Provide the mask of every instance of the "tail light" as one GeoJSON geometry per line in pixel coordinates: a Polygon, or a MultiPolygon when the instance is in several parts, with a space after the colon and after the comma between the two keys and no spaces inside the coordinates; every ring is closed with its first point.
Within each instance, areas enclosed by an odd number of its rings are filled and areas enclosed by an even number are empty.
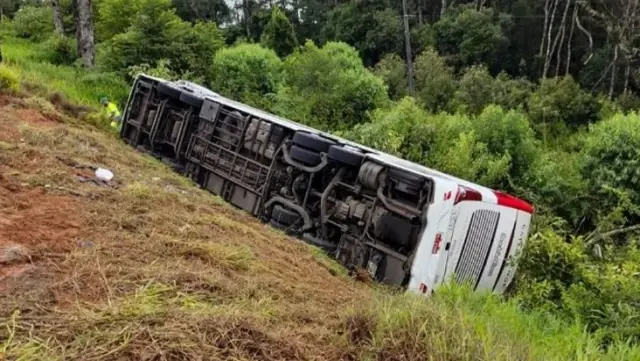
{"type": "Polygon", "coordinates": [[[534,210],[533,206],[522,200],[512,196],[500,192],[494,191],[497,198],[497,203],[500,205],[523,211],[530,214],[534,214],[534,210]]]}
{"type": "Polygon", "coordinates": [[[458,191],[454,204],[457,204],[464,201],[482,201],[482,196],[479,192],[469,188],[463,186],[459,186],[458,191]]]}

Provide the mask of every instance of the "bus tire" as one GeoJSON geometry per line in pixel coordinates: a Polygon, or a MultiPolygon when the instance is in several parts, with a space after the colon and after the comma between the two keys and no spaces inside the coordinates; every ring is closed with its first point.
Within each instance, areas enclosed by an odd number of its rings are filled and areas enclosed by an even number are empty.
{"type": "Polygon", "coordinates": [[[299,131],[294,134],[292,142],[297,145],[313,151],[321,153],[322,152],[326,153],[330,147],[336,143],[330,140],[311,133],[303,132],[299,131]]]}
{"type": "Polygon", "coordinates": [[[292,225],[299,220],[300,216],[297,212],[289,210],[280,205],[275,205],[272,211],[272,220],[275,220],[277,223],[288,226],[292,225]]]}
{"type": "Polygon", "coordinates": [[[289,152],[291,159],[309,166],[315,166],[321,163],[321,158],[320,154],[310,150],[300,147],[296,145],[292,145],[289,152]]]}
{"type": "Polygon", "coordinates": [[[364,158],[363,154],[358,152],[341,146],[334,145],[329,147],[328,154],[328,158],[338,162],[349,166],[358,167],[360,166],[364,158]]]}

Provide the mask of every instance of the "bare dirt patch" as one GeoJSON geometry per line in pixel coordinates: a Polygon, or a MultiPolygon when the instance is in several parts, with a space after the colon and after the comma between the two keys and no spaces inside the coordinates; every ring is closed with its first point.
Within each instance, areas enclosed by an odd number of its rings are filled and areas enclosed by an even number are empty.
{"type": "Polygon", "coordinates": [[[79,206],[75,199],[68,196],[54,195],[50,194],[44,189],[40,188],[30,189],[9,181],[0,174],[0,245],[13,243],[25,245],[30,249],[36,251],[51,251],[55,252],[68,251],[73,247],[73,241],[79,233],[81,222],[77,212],[79,206]]]}

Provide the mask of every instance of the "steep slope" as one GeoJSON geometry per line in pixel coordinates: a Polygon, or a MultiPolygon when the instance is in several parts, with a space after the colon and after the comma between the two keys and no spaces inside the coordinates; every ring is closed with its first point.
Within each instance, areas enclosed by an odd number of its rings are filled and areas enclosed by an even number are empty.
{"type": "Polygon", "coordinates": [[[50,120],[21,100],[5,98],[0,113],[0,139],[2,147],[0,166],[0,246],[14,255],[0,266],[0,312],[5,319],[14,318],[8,333],[14,340],[8,344],[8,355],[39,355],[29,359],[123,359],[221,359],[226,358],[289,359],[342,359],[339,344],[327,341],[340,327],[344,308],[370,297],[370,290],[347,279],[343,271],[326,257],[298,241],[284,236],[190,184],[150,157],[140,154],[120,143],[114,135],[50,120]],[[94,182],[93,166],[111,169],[116,177],[109,184],[94,182]]]}

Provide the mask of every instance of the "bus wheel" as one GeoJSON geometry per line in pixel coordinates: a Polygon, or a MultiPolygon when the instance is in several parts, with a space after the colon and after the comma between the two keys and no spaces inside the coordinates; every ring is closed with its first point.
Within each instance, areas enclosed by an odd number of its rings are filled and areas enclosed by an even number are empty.
{"type": "Polygon", "coordinates": [[[299,131],[294,134],[292,142],[297,145],[316,152],[322,152],[326,153],[328,151],[329,147],[335,144],[334,142],[328,139],[319,136],[314,134],[299,131]]]}

